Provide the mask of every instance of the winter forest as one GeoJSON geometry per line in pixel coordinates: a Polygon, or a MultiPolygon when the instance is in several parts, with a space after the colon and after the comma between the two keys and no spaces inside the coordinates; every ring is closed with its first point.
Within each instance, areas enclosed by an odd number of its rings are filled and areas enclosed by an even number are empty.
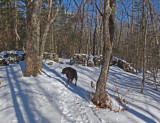
{"type": "Polygon", "coordinates": [[[120,123],[124,122],[133,123],[160,123],[160,90],[160,18],[160,0],[0,0],[0,93],[0,117],[3,123],[120,123]],[[65,73],[63,68],[69,68],[65,73]]]}

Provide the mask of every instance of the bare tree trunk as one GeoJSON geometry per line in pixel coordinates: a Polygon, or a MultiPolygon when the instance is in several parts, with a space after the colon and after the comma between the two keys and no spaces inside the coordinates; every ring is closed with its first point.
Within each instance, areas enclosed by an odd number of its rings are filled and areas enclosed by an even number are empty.
{"type": "Polygon", "coordinates": [[[93,53],[92,51],[93,55],[92,53],[93,56],[96,55],[96,38],[97,26],[97,22],[95,22],[95,27],[93,35],[93,53]]]}
{"type": "MultiPolygon", "coordinates": [[[[136,34],[137,32],[136,39],[137,39],[136,42],[136,47],[135,45],[136,49],[136,75],[138,72],[138,67],[140,66],[139,63],[139,42],[140,38],[139,33],[139,29],[137,29],[137,30],[136,34]]],[[[140,17],[139,8],[138,10],[138,15],[136,21],[138,22],[140,17]]]]}
{"type": "MultiPolygon", "coordinates": [[[[76,52],[76,48],[77,50],[76,45],[76,43],[74,41],[74,47],[73,52],[75,55],[76,52]]],[[[77,26],[77,22],[74,27],[74,34],[76,34],[77,26]]],[[[75,37],[75,40],[77,40],[77,37],[75,37]]]]}
{"type": "Polygon", "coordinates": [[[30,1],[26,1],[27,15],[27,37],[26,54],[26,60],[24,76],[32,76],[30,75],[36,76],[39,72],[39,70],[37,66],[37,62],[38,56],[37,58],[39,51],[40,34],[40,21],[39,16],[41,12],[40,9],[41,11],[41,2],[43,1],[39,0],[33,0],[35,1],[28,0],[30,1]]]}
{"type": "MultiPolygon", "coordinates": [[[[92,48],[93,52],[92,51],[93,55],[92,53],[93,56],[96,55],[96,48],[97,50],[96,44],[97,44],[96,40],[97,34],[96,36],[97,30],[97,11],[94,7],[95,11],[95,17],[94,18],[95,22],[94,26],[95,25],[94,29],[93,38],[93,50],[92,48]]],[[[95,0],[95,4],[97,1],[95,0]]]]}
{"type": "Polygon", "coordinates": [[[40,71],[42,71],[42,63],[44,50],[47,37],[48,33],[49,30],[51,25],[54,21],[60,9],[61,4],[61,0],[59,0],[59,4],[57,8],[55,13],[54,14],[52,18],[51,17],[51,12],[52,4],[52,0],[50,0],[49,7],[48,15],[48,19],[45,25],[44,31],[42,32],[41,41],[40,49],[38,62],[37,66],[38,66],[40,71]]]}
{"type": "Polygon", "coordinates": [[[157,78],[158,68],[154,67],[156,68],[153,68],[152,75],[153,73],[153,79],[155,87],[155,90],[158,90],[157,84],[158,86],[157,82],[157,78]]]}
{"type": "Polygon", "coordinates": [[[79,53],[83,52],[82,51],[82,47],[83,37],[84,23],[84,19],[85,5],[85,0],[83,0],[83,4],[82,13],[80,13],[81,15],[81,24],[80,37],[81,37],[80,40],[79,49],[79,53]]]}
{"type": "Polygon", "coordinates": [[[102,56],[103,50],[103,21],[100,26],[100,53],[102,56]]]}
{"type": "Polygon", "coordinates": [[[108,77],[109,65],[111,55],[112,51],[112,43],[114,35],[114,24],[115,14],[114,16],[116,9],[115,11],[116,5],[116,0],[104,0],[104,6],[103,23],[103,39],[104,43],[103,54],[103,62],[100,75],[96,85],[96,91],[93,100],[92,100],[94,104],[97,104],[97,100],[100,104],[105,103],[105,102],[107,98],[106,87],[106,82],[108,77]]]}
{"type": "Polygon", "coordinates": [[[134,0],[132,0],[132,8],[131,21],[131,33],[133,36],[133,28],[134,30],[133,25],[133,17],[134,5],[134,0]]]}
{"type": "MultiPolygon", "coordinates": [[[[122,35],[122,26],[123,26],[122,19],[120,23],[119,37],[118,36],[117,49],[119,49],[119,42],[121,41],[121,35],[122,35]]],[[[123,14],[123,13],[122,13],[123,14]]],[[[122,16],[123,16],[123,15],[122,16]]]]}
{"type": "Polygon", "coordinates": [[[143,31],[144,41],[143,46],[144,44],[143,49],[143,76],[141,88],[140,94],[141,92],[143,94],[144,87],[144,83],[146,78],[145,79],[146,73],[146,63],[147,63],[146,59],[147,61],[146,57],[146,53],[147,39],[147,21],[149,20],[146,20],[145,4],[145,0],[143,0],[143,7],[142,11],[143,25],[142,29],[143,31]]]}
{"type": "Polygon", "coordinates": [[[87,55],[91,55],[89,54],[90,44],[90,28],[89,19],[89,15],[88,17],[89,13],[88,15],[89,4],[88,3],[87,14],[87,50],[86,48],[87,55]]]}
{"type": "Polygon", "coordinates": [[[154,33],[155,40],[158,50],[159,56],[160,58],[160,42],[158,40],[157,34],[156,25],[154,21],[153,13],[153,9],[152,4],[150,0],[148,0],[150,13],[151,17],[152,24],[154,33]]]}
{"type": "Polygon", "coordinates": [[[19,41],[20,39],[20,38],[18,34],[17,26],[18,22],[17,17],[17,7],[16,3],[17,5],[16,0],[14,0],[14,11],[15,9],[14,14],[14,27],[15,39],[15,43],[16,41],[15,46],[17,51],[19,47],[18,39],[19,41]]]}
{"type": "MultiPolygon", "coordinates": [[[[98,25],[98,32],[97,30],[98,34],[97,38],[98,36],[97,43],[97,53],[98,55],[102,55],[103,50],[102,52],[103,48],[103,44],[102,31],[102,20],[101,16],[102,18],[101,14],[99,14],[98,25]]],[[[103,4],[101,0],[100,5],[100,9],[99,12],[102,8],[102,6],[103,4]]]]}
{"type": "Polygon", "coordinates": [[[91,21],[90,24],[91,22],[90,29],[90,41],[89,54],[92,54],[93,49],[92,51],[93,46],[93,42],[92,33],[93,19],[93,15],[94,16],[92,11],[91,21]]]}

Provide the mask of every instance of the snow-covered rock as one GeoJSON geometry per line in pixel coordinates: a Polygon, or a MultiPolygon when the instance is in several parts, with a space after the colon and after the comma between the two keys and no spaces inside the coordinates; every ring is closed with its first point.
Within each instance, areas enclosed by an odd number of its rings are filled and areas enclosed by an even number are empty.
{"type": "Polygon", "coordinates": [[[19,61],[23,61],[25,58],[25,52],[23,51],[4,51],[0,53],[0,64],[1,66],[6,65],[18,63],[19,61]]]}

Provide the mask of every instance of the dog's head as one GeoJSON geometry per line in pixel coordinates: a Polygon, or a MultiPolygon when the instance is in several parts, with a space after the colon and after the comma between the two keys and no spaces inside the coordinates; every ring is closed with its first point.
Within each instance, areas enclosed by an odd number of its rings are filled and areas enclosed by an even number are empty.
{"type": "Polygon", "coordinates": [[[61,73],[63,74],[67,74],[68,72],[68,68],[64,68],[61,73]]]}

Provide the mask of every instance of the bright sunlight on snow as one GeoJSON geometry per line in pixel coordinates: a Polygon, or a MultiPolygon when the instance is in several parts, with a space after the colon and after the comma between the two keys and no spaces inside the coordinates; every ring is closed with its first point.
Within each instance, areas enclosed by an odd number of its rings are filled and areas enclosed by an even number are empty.
{"type": "Polygon", "coordinates": [[[23,77],[25,63],[23,62],[16,64],[5,66],[0,67],[0,79],[1,83],[0,88],[0,117],[1,123],[125,123],[160,123],[160,91],[155,91],[153,87],[147,84],[145,86],[144,95],[140,94],[141,82],[141,77],[135,74],[128,73],[119,68],[115,66],[110,66],[108,82],[107,83],[106,90],[109,96],[109,100],[112,100],[112,109],[99,108],[92,104],[89,94],[90,94],[96,90],[91,87],[91,80],[96,86],[96,82],[100,73],[100,67],[73,66],[69,65],[69,59],[59,59],[65,63],[63,64],[53,62],[53,65],[47,65],[46,63],[50,62],[49,60],[43,61],[42,66],[43,67],[42,74],[35,77],[23,77]],[[78,75],[78,79],[77,86],[74,86],[74,80],[72,84],[68,84],[66,76],[61,74],[62,69],[69,66],[77,70],[78,75]],[[120,105],[116,99],[118,97],[122,98],[126,101],[125,105],[120,105]],[[119,110],[125,107],[125,110],[119,110]]]}

